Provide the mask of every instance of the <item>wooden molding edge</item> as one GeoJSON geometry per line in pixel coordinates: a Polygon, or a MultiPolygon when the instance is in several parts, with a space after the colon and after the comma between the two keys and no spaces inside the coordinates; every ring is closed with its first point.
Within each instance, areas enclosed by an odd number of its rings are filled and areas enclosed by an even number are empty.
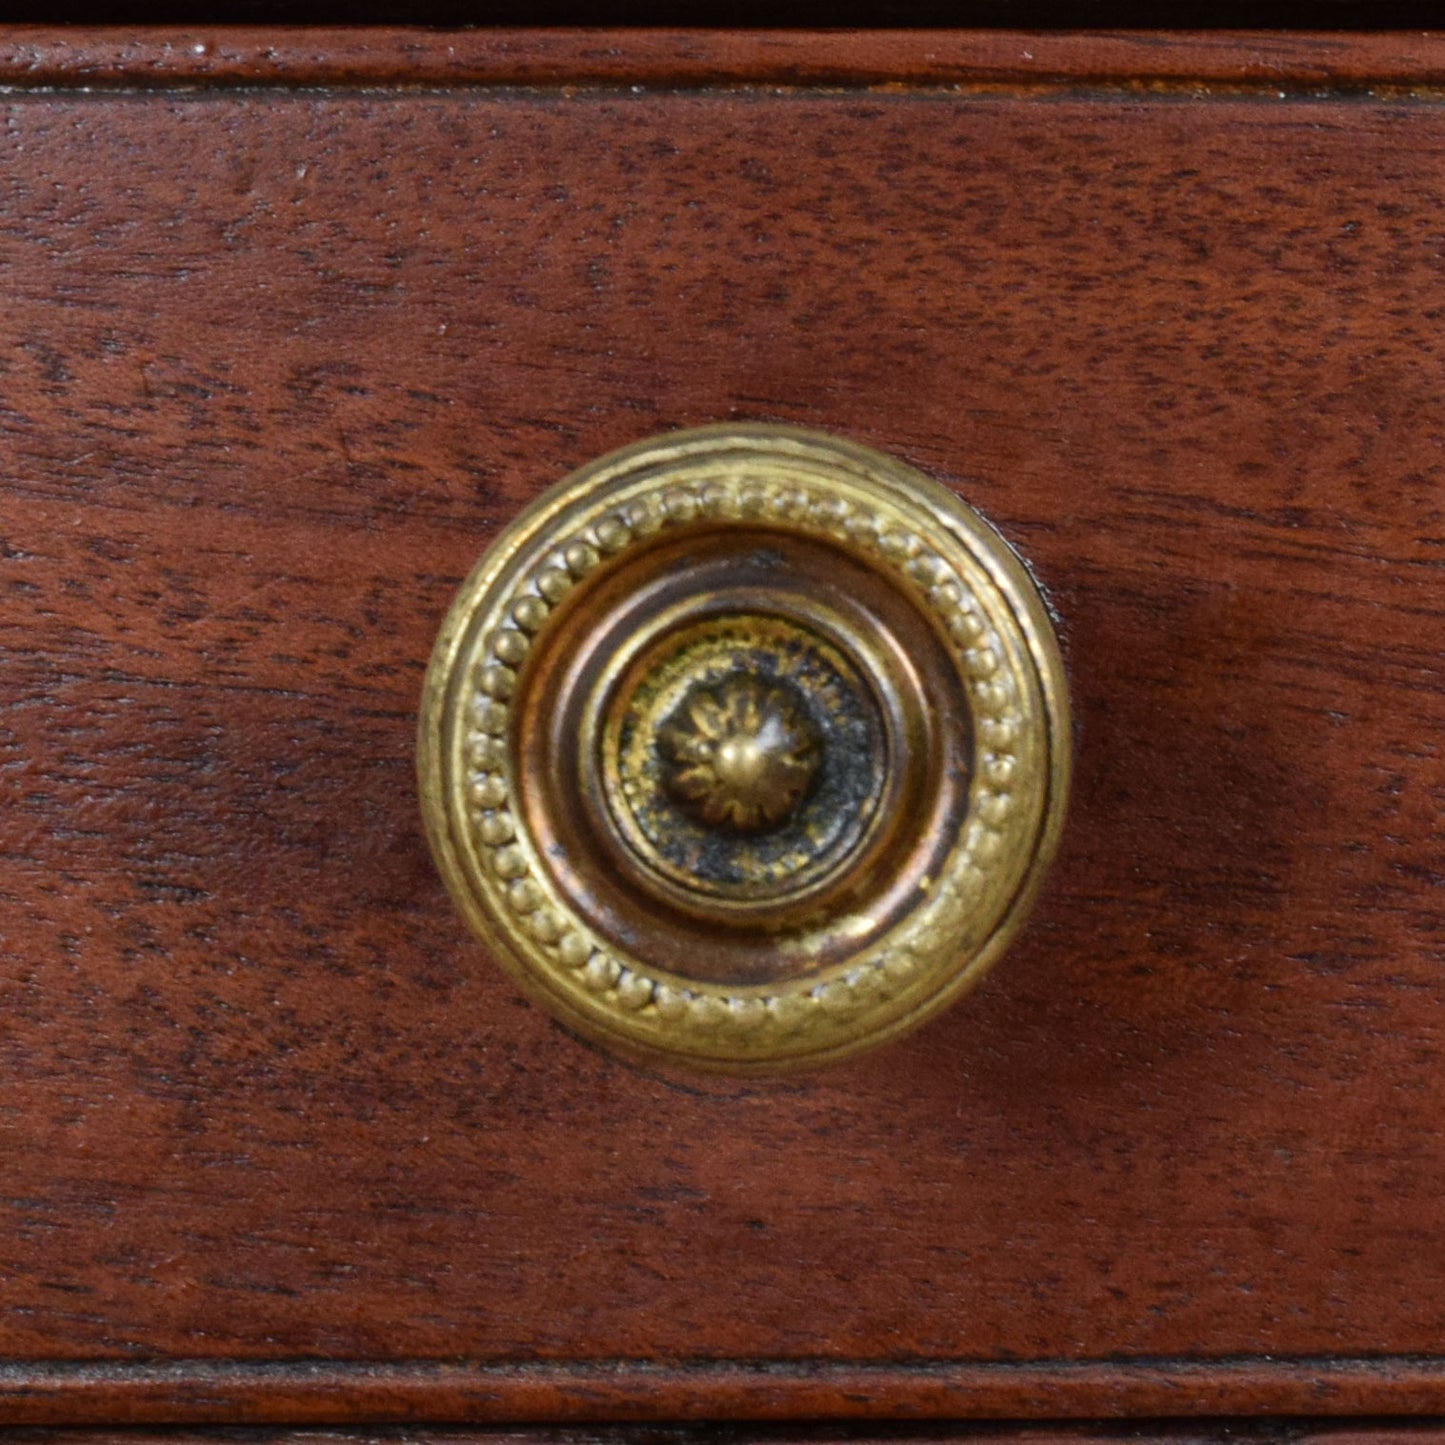
{"type": "Polygon", "coordinates": [[[469,1364],[425,1361],[332,1361],[12,1362],[0,1366],[0,1416],[7,1425],[326,1425],[424,1422],[501,1423],[828,1419],[880,1421],[1211,1417],[1252,1415],[1405,1417],[1445,1415],[1445,1358],[1354,1358],[985,1363],[858,1364],[808,1361],[660,1365],[642,1362],[469,1364]]]}
{"type": "MultiPolygon", "coordinates": [[[[1437,1422],[1362,1421],[1342,1426],[1322,1420],[1288,1418],[1267,1421],[1226,1419],[1135,1422],[930,1422],[857,1424],[800,1420],[783,1424],[726,1425],[722,1436],[716,1421],[682,1425],[605,1425],[399,1426],[382,1424],[342,1427],[274,1426],[246,1427],[243,1445],[719,1445],[720,1439],[728,1445],[1445,1445],[1445,1429],[1437,1422]]],[[[0,1441],[15,1445],[159,1445],[239,1445],[237,1432],[226,1427],[164,1427],[127,1429],[122,1436],[104,1427],[10,1432],[0,1428],[0,1441]]]]}
{"type": "Polygon", "coordinates": [[[568,86],[640,85],[659,89],[734,85],[860,88],[910,86],[1077,87],[1123,85],[1143,91],[1220,88],[1278,94],[1445,87],[1445,33],[1174,32],[846,31],[753,31],[500,28],[450,31],[370,27],[162,27],[140,28],[0,26],[0,86],[15,88],[339,87],[568,86]]]}

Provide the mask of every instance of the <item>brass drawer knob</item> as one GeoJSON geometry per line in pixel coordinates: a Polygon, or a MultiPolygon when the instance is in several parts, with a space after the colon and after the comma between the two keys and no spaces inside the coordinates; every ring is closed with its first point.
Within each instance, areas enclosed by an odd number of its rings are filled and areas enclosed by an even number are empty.
{"type": "Polygon", "coordinates": [[[438,864],[463,915],[527,992],[570,1026],[631,1055],[750,1072],[825,1061],[894,1036],[942,1008],[993,961],[1023,918],[1060,829],[1070,763],[1066,687],[1049,615],[1030,576],[999,535],[949,492],[899,461],[832,437],[776,426],[720,426],[664,435],[597,460],[537,500],[487,550],[449,611],[428,672],[421,723],[419,785],[438,864]]]}

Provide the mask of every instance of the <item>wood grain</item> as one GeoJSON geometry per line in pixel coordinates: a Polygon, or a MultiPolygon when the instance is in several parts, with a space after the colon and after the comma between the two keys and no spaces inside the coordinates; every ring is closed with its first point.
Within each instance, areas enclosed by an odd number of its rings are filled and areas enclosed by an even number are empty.
{"type": "Polygon", "coordinates": [[[169,1445],[946,1445],[1184,1445],[1421,1445],[1441,1445],[1445,1432],[1435,1425],[1374,1422],[1353,1428],[1318,1421],[1275,1421],[1155,1422],[1126,1428],[1111,1422],[1052,1426],[949,1423],[861,1425],[836,1422],[800,1422],[784,1425],[717,1423],[688,1426],[524,1426],[483,1430],[464,1427],[371,1426],[338,1431],[312,1427],[231,1427],[101,1430],[36,1427],[0,1428],[0,1445],[169,1445]]]}
{"type": "Polygon", "coordinates": [[[209,1427],[117,1431],[36,1427],[0,1428],[0,1445],[167,1445],[601,1445],[946,1445],[1194,1445],[1398,1445],[1441,1445],[1445,1432],[1435,1425],[1376,1421],[1353,1429],[1319,1421],[1156,1422],[1126,1428],[1112,1422],[1048,1427],[952,1423],[861,1425],[836,1422],[800,1422],[777,1426],[718,1423],[689,1426],[538,1426],[483,1430],[461,1427],[373,1426],[336,1431],[323,1428],[209,1427]]]}
{"type": "Polygon", "coordinates": [[[1441,344],[1445,115],[1434,104],[1201,98],[484,91],[7,96],[0,327],[0,772],[0,1079],[0,1397],[7,1421],[663,1418],[667,1416],[1445,1411],[1445,1167],[1441,960],[1441,344]],[[572,1042],[519,1000],[454,920],[424,850],[412,780],[413,717],[430,641],[455,585],[505,518],[576,464],[651,431],[739,416],[821,426],[895,452],[953,485],[1001,525],[1033,563],[1062,615],[1079,719],[1076,801],[1061,856],[1029,933],[968,1003],[892,1052],[784,1085],[700,1083],[645,1074],[572,1042]]]}
{"type": "Polygon", "coordinates": [[[615,1361],[589,1365],[518,1362],[482,1365],[435,1361],[203,1361],[19,1365],[4,1369],[0,1393],[7,1422],[44,1425],[323,1425],[469,1421],[520,1424],[628,1422],[798,1422],[830,1420],[875,1429],[904,1422],[936,1422],[935,1429],[958,1429],[961,1421],[1158,1419],[1180,1410],[1193,1418],[1195,1431],[1234,1428],[1223,1423],[1248,1413],[1259,1430],[1274,1416],[1445,1416],[1445,1368],[1438,1363],[1377,1358],[1368,1360],[1130,1361],[849,1365],[820,1360],[747,1363],[615,1361]]]}
{"type": "Polygon", "coordinates": [[[1396,91],[1445,86],[1445,35],[1424,32],[1372,33],[1135,30],[1112,33],[901,29],[829,30],[588,29],[576,27],[430,31],[417,28],[186,26],[138,27],[11,26],[0,28],[0,82],[18,85],[168,87],[184,84],[264,86],[439,85],[845,86],[1090,87],[1157,91],[1162,88],[1271,90],[1396,91]]]}

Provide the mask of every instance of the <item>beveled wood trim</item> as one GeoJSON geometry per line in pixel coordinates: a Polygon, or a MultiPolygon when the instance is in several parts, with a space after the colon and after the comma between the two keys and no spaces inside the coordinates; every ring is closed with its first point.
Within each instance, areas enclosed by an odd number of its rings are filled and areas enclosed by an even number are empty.
{"type": "Polygon", "coordinates": [[[0,1366],[0,1417],[9,1425],[327,1425],[412,1422],[505,1423],[739,1420],[959,1420],[1211,1417],[1252,1415],[1445,1416],[1445,1359],[1382,1357],[990,1363],[946,1362],[880,1365],[804,1361],[663,1365],[626,1361],[580,1364],[329,1361],[14,1362],[0,1366]]]}
{"type": "Polygon", "coordinates": [[[775,86],[1059,86],[1126,85],[1140,90],[1211,87],[1265,91],[1406,89],[1445,86],[1445,33],[1058,32],[873,30],[840,32],[501,28],[450,32],[372,27],[168,27],[134,28],[0,27],[0,85],[29,87],[328,86],[602,85],[635,84],[664,88],[743,84],[775,86]]]}
{"type": "Polygon", "coordinates": [[[340,1429],[305,1427],[162,1427],[124,1430],[52,1427],[0,1429],[0,1445],[162,1445],[394,1445],[964,1445],[1175,1445],[1384,1445],[1445,1445],[1445,1429],[1438,1424],[1374,1421],[1339,1428],[1327,1422],[1280,1419],[1269,1420],[1155,1421],[1135,1427],[1108,1422],[1061,1423],[1057,1425],[951,1422],[862,1424],[799,1421],[784,1425],[738,1426],[730,1422],[706,1422],[688,1425],[578,1427],[561,1425],[484,1427],[372,1425],[340,1429]]]}

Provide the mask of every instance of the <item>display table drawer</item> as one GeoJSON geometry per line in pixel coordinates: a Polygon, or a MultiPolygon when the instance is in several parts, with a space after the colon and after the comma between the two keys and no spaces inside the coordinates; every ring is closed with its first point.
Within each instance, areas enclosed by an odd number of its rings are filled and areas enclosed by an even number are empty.
{"type": "Polygon", "coordinates": [[[73,38],[14,32],[4,64],[0,545],[0,772],[0,1062],[0,1407],[10,1422],[1445,1412],[1445,1074],[1441,1074],[1442,352],[1445,144],[1438,42],[977,36],[393,35],[73,38]],[[1074,794],[1061,848],[1029,926],[984,984],[915,1037],[826,1073],[739,1082],[649,1071],[576,1042],[520,997],[456,918],[426,850],[414,780],[416,713],[429,650],[450,598],[482,548],[525,503],[587,459],[653,432],[732,419],[800,423],[882,448],[956,489],[1025,554],[1057,612],[1077,722],[1074,794]]]}

